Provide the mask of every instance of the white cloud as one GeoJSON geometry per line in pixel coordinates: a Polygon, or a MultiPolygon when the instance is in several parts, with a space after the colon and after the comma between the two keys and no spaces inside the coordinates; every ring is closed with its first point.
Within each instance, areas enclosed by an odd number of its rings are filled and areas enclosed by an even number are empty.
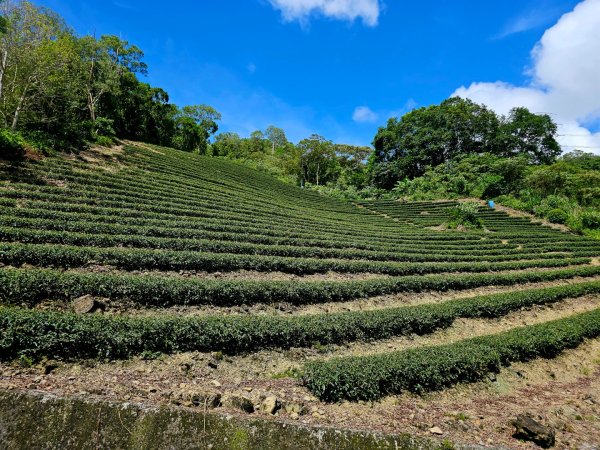
{"type": "Polygon", "coordinates": [[[269,0],[272,6],[281,11],[284,20],[289,21],[297,20],[304,24],[312,14],[319,14],[332,19],[343,20],[352,22],[360,17],[365,25],[372,26],[377,25],[380,9],[379,0],[269,0]]]}
{"type": "Polygon", "coordinates": [[[512,107],[524,106],[537,113],[550,113],[559,126],[559,141],[565,152],[575,148],[600,154],[600,132],[593,132],[586,128],[584,124],[600,120],[600,81],[598,69],[600,65],[600,40],[597,33],[600,28],[600,0],[585,0],[576,6],[574,10],[564,15],[554,26],[547,30],[532,52],[531,81],[523,86],[517,86],[500,81],[494,82],[476,82],[467,87],[463,86],[455,91],[452,95],[470,99],[487,105],[499,113],[507,114],[512,107]]]}
{"type": "Polygon", "coordinates": [[[526,12],[508,22],[499,34],[493,38],[497,39],[501,39],[508,36],[519,33],[531,30],[538,27],[548,24],[556,12],[556,9],[543,9],[539,8],[534,10],[526,12]]]}
{"type": "Polygon", "coordinates": [[[376,122],[378,118],[378,114],[373,111],[367,106],[360,106],[355,108],[354,112],[352,117],[355,122],[360,123],[371,123],[376,122]]]}

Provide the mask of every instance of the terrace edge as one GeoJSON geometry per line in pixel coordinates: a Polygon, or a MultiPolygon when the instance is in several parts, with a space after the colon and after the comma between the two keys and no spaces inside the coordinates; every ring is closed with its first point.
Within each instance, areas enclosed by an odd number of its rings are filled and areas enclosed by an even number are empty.
{"type": "Polygon", "coordinates": [[[478,449],[478,446],[453,446],[446,441],[441,442],[408,434],[390,434],[320,427],[289,423],[263,418],[248,418],[212,412],[205,413],[181,407],[161,406],[151,406],[129,402],[119,402],[72,396],[63,397],[47,393],[0,389],[0,441],[4,449],[40,448],[47,449],[82,449],[103,448],[136,449],[187,449],[202,448],[225,449],[264,449],[268,448],[287,449],[297,448],[310,449],[330,448],[335,449],[387,449],[430,450],[444,448],[478,449]]]}

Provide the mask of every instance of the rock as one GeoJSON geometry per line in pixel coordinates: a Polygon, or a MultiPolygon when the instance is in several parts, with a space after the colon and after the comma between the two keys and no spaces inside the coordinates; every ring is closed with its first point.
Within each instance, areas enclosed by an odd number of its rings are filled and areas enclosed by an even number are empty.
{"type": "Polygon", "coordinates": [[[286,403],[284,407],[285,411],[289,414],[291,415],[295,414],[300,415],[304,415],[308,412],[306,408],[303,404],[299,403],[286,403]]]}
{"type": "Polygon", "coordinates": [[[529,417],[528,415],[523,414],[518,416],[512,423],[516,430],[512,437],[523,440],[533,442],[543,448],[549,448],[555,445],[555,433],[553,429],[543,425],[529,417]]]}
{"type": "Polygon", "coordinates": [[[438,427],[437,426],[430,428],[429,431],[431,434],[442,435],[443,433],[443,431],[438,427]]]}
{"type": "Polygon", "coordinates": [[[281,401],[274,396],[267,396],[262,402],[261,409],[268,414],[274,415],[281,407],[281,401]]]}
{"type": "Polygon", "coordinates": [[[219,381],[215,380],[212,380],[211,383],[212,384],[216,387],[221,387],[222,385],[219,381]]]}
{"type": "Polygon", "coordinates": [[[216,408],[221,406],[221,394],[217,392],[208,390],[198,389],[184,389],[174,394],[174,397],[170,400],[175,404],[180,404],[191,407],[194,406],[199,407],[216,408]]]}
{"type": "Polygon", "coordinates": [[[299,414],[295,412],[293,412],[290,414],[290,418],[294,420],[298,420],[299,418],[299,414]]]}
{"type": "Polygon", "coordinates": [[[78,314],[87,314],[95,312],[99,310],[104,310],[104,304],[95,299],[93,296],[88,294],[77,298],[73,300],[72,305],[74,311],[78,314]]]}
{"type": "Polygon", "coordinates": [[[223,406],[224,406],[240,410],[250,414],[254,412],[255,408],[253,402],[249,398],[241,396],[235,395],[230,395],[222,398],[222,402],[223,406]]]}

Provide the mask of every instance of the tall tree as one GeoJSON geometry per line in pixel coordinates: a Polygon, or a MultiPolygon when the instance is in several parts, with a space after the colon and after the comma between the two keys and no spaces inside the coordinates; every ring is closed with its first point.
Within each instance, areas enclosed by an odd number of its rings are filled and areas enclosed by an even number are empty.
{"type": "Polygon", "coordinates": [[[61,58],[57,58],[63,43],[70,37],[68,28],[62,19],[56,14],[47,9],[38,7],[27,1],[16,3],[4,3],[4,14],[9,23],[7,31],[0,36],[0,109],[5,126],[16,129],[22,114],[32,106],[32,100],[37,92],[41,89],[46,89],[53,80],[51,76],[63,62],[61,58]]]}
{"type": "Polygon", "coordinates": [[[509,116],[503,120],[498,139],[499,152],[504,156],[513,156],[520,155],[527,156],[530,161],[535,164],[548,164],[554,162],[561,152],[560,146],[556,140],[557,126],[548,114],[534,114],[524,107],[519,107],[511,110],[509,116]]]}
{"type": "Polygon", "coordinates": [[[194,151],[200,154],[206,154],[208,149],[209,139],[218,129],[217,121],[221,120],[221,114],[212,107],[207,105],[195,105],[191,106],[184,106],[180,111],[176,119],[176,124],[177,128],[175,140],[177,148],[187,151],[194,151]]]}
{"type": "Polygon", "coordinates": [[[143,60],[143,52],[137,47],[115,36],[103,35],[99,40],[91,36],[85,36],[79,40],[82,68],[81,72],[83,77],[86,94],[87,107],[91,121],[95,122],[97,118],[97,107],[102,97],[108,93],[117,91],[122,77],[127,73],[147,73],[147,67],[143,60]]]}
{"type": "Polygon", "coordinates": [[[332,142],[317,134],[310,135],[310,137],[299,142],[298,147],[300,154],[300,162],[301,166],[302,180],[319,185],[327,183],[336,174],[339,169],[339,164],[336,158],[335,147],[332,142]]]}
{"type": "Polygon", "coordinates": [[[264,136],[270,141],[271,145],[271,150],[272,154],[275,154],[276,149],[280,149],[285,147],[288,142],[286,135],[284,130],[273,125],[270,125],[265,131],[264,136]]]}

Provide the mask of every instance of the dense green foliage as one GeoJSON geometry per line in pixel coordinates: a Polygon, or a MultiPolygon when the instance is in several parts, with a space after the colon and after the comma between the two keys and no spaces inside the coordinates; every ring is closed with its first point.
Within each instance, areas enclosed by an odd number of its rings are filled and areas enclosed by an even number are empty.
{"type": "Polygon", "coordinates": [[[23,355],[33,358],[127,358],[144,352],[221,351],[231,354],[270,348],[285,348],[335,344],[359,340],[382,339],[400,335],[425,334],[450,325],[457,318],[498,317],[520,308],[554,303],[564,299],[600,293],[600,282],[591,282],[544,289],[540,289],[454,300],[445,303],[369,311],[349,312],[292,317],[248,316],[229,316],[181,317],[174,316],[139,318],[95,316],[83,317],[68,313],[27,310],[0,306],[0,359],[10,359],[23,355]]]}
{"type": "Polygon", "coordinates": [[[307,364],[304,379],[309,389],[320,398],[327,401],[350,400],[375,400],[387,395],[404,391],[420,392],[441,389],[460,382],[470,382],[480,380],[491,372],[498,372],[501,367],[517,361],[525,361],[540,357],[552,357],[564,350],[575,347],[585,339],[600,337],[600,308],[590,312],[580,314],[550,322],[518,328],[499,334],[474,338],[451,344],[410,349],[404,351],[371,356],[339,358],[307,364]]]}
{"type": "Polygon", "coordinates": [[[393,188],[396,183],[406,178],[411,179],[423,175],[428,167],[436,167],[459,156],[489,153],[505,157],[523,156],[533,163],[551,163],[560,153],[560,148],[554,137],[556,133],[556,126],[548,115],[534,115],[525,108],[515,108],[508,118],[500,118],[492,111],[481,105],[459,98],[451,98],[438,105],[416,109],[399,118],[390,119],[386,127],[380,128],[373,142],[375,148],[374,157],[373,179],[376,186],[389,189],[393,188]]]}
{"type": "Polygon", "coordinates": [[[34,305],[39,301],[49,297],[56,299],[71,299],[87,294],[114,299],[125,299],[142,305],[157,306],[210,304],[216,306],[287,302],[295,305],[349,300],[357,298],[404,292],[420,292],[428,290],[442,291],[464,289],[493,285],[512,285],[518,283],[548,281],[559,279],[600,275],[600,267],[586,266],[580,268],[562,269],[545,271],[498,274],[433,275],[394,277],[361,281],[317,281],[313,282],[233,280],[200,280],[170,277],[149,277],[141,276],[63,272],[49,269],[29,270],[0,269],[0,297],[5,303],[34,305]]]}
{"type": "Polygon", "coordinates": [[[211,107],[204,105],[177,107],[169,102],[168,94],[162,89],[153,87],[139,80],[137,76],[146,74],[147,70],[142,50],[117,36],[103,35],[98,38],[91,36],[77,36],[56,13],[25,0],[3,3],[4,15],[0,24],[4,32],[0,33],[0,127],[4,128],[0,137],[1,157],[15,147],[5,147],[5,140],[11,137],[5,130],[20,134],[31,146],[43,151],[74,149],[81,149],[89,140],[104,145],[110,145],[115,137],[139,140],[176,147],[187,151],[206,152],[209,137],[216,132],[220,114],[211,107]]]}

